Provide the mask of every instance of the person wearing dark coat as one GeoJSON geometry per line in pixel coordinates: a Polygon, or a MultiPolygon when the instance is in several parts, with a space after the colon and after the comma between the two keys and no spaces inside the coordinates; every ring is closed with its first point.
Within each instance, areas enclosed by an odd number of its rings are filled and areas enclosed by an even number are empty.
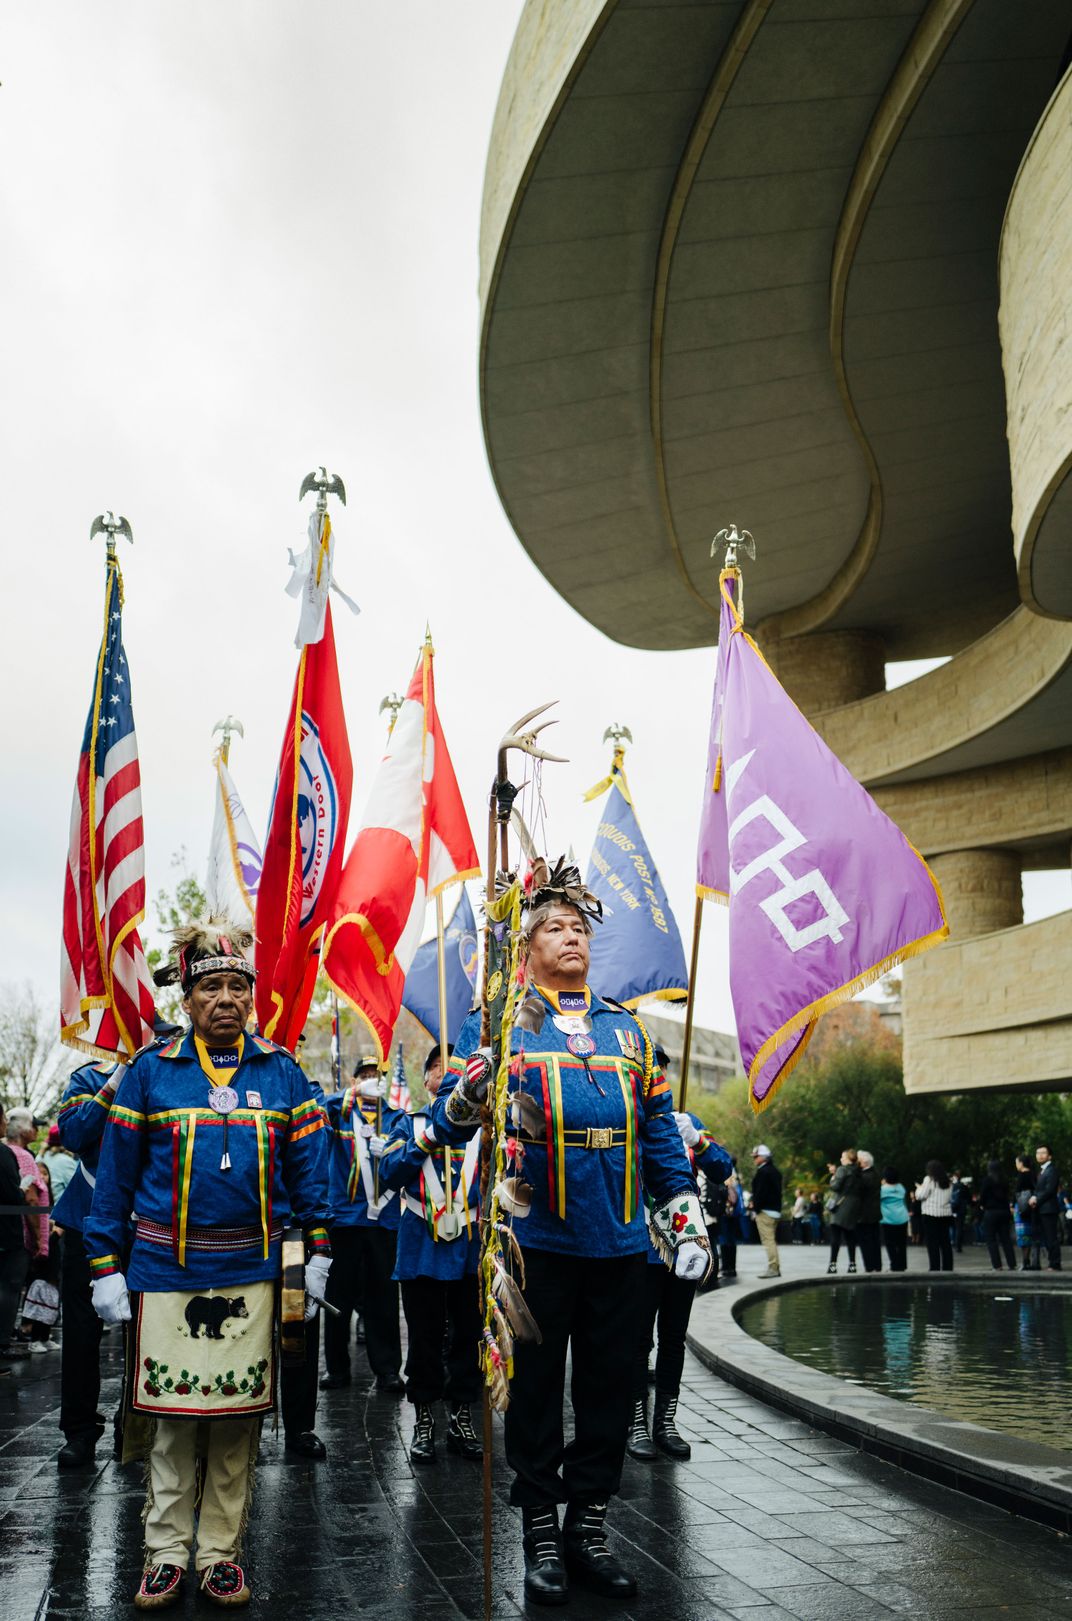
{"type": "Polygon", "coordinates": [[[1015,1252],[1013,1244],[1009,1185],[998,1160],[991,1160],[979,1190],[984,1240],[987,1246],[993,1270],[1001,1270],[999,1248],[1004,1254],[1006,1266],[1011,1271],[1016,1270],[1015,1252]]]}
{"type": "Polygon", "coordinates": [[[858,1182],[860,1204],[856,1230],[856,1237],[866,1273],[881,1272],[880,1224],[881,1220],[881,1182],[871,1154],[862,1149],[857,1152],[858,1182]]]}
{"type": "Polygon", "coordinates": [[[1042,1232],[1042,1240],[1047,1250],[1049,1271],[1061,1271],[1059,1224],[1060,1219],[1059,1182],[1058,1169],[1047,1146],[1041,1145],[1036,1149],[1036,1159],[1040,1167],[1034,1191],[1030,1201],[1038,1217],[1042,1232]]]}
{"type": "Polygon", "coordinates": [[[839,1251],[843,1243],[847,1249],[849,1258],[848,1273],[856,1273],[856,1229],[860,1208],[859,1175],[856,1149],[847,1149],[842,1152],[840,1165],[830,1166],[831,1176],[827,1207],[829,1217],[831,1250],[828,1274],[836,1273],[839,1251]]]}

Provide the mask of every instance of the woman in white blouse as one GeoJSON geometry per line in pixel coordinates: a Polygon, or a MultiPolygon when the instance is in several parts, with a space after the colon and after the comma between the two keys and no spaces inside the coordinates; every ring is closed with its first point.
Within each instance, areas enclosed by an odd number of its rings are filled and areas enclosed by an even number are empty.
{"type": "Polygon", "coordinates": [[[952,1208],[952,1196],[950,1179],[943,1165],[936,1159],[927,1163],[923,1180],[915,1189],[915,1198],[920,1201],[924,1238],[928,1252],[930,1270],[953,1270],[951,1234],[952,1208]]]}

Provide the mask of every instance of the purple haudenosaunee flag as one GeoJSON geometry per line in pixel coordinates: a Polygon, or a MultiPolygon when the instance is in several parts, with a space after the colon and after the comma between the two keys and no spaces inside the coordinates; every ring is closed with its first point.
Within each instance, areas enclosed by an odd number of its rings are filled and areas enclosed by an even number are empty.
{"type": "Polygon", "coordinates": [[[904,960],[936,945],[949,934],[940,889],[922,857],[828,748],[783,689],[745,629],[735,603],[738,571],[726,570],[721,577],[722,609],[709,760],[698,855],[698,893],[728,901],[731,992],[753,1110],[764,1109],[806,1048],[819,1017],[904,960]]]}

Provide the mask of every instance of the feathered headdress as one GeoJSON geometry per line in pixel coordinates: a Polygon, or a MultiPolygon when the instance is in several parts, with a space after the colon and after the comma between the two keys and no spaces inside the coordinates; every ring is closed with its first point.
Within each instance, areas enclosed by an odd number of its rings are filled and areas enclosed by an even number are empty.
{"type": "Polygon", "coordinates": [[[188,994],[195,980],[208,973],[239,972],[254,983],[256,971],[246,954],[254,946],[254,936],[249,926],[225,917],[215,916],[206,920],[193,920],[173,930],[173,956],[165,966],[154,973],[154,981],[159,986],[181,985],[184,992],[188,994]]]}
{"type": "Polygon", "coordinates": [[[536,855],[524,883],[525,895],[525,909],[530,917],[541,907],[554,902],[571,906],[590,922],[602,922],[603,904],[586,886],[577,867],[564,856],[559,858],[552,868],[545,858],[536,855]]]}

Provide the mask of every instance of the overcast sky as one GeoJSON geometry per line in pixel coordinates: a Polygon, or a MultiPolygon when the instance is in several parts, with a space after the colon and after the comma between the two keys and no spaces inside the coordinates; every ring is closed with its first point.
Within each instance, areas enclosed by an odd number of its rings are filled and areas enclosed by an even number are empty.
{"type": "MultiPolygon", "coordinates": [[[[608,764],[603,728],[620,719],[635,733],[627,764],[639,814],[687,942],[713,652],[650,654],[618,647],[579,619],[530,565],[500,509],[486,466],[477,402],[477,246],[484,164],[495,102],[522,0],[323,0],[304,6],[236,0],[7,1],[0,44],[0,244],[4,377],[0,403],[0,504],[8,580],[0,661],[7,746],[0,803],[1,979],[29,978],[50,998],[56,994],[62,887],[71,793],[100,631],[104,546],[87,538],[91,518],[108,506],[129,516],[136,544],[122,553],[127,597],[124,627],[140,747],[149,891],[171,882],[171,856],[183,845],[202,872],[212,816],[212,725],[230,710],[246,724],[231,766],[256,828],[262,832],[294,675],[295,606],[284,594],[288,550],[305,539],[297,486],[322,460],[345,478],[350,503],[335,514],[337,579],[362,606],[360,619],[336,609],[336,633],[355,769],[354,820],[359,816],[384,737],[379,700],[408,681],[427,618],[436,643],[438,705],[479,845],[498,736],[521,711],[560,698],[555,743],[571,764],[545,770],[549,847],[587,855],[599,810],[579,800],[608,764]]],[[[697,1011],[702,1022],[731,1029],[724,911],[707,908],[697,1011]]],[[[1030,915],[1066,902],[1062,879],[1034,883],[1030,915]]]]}

